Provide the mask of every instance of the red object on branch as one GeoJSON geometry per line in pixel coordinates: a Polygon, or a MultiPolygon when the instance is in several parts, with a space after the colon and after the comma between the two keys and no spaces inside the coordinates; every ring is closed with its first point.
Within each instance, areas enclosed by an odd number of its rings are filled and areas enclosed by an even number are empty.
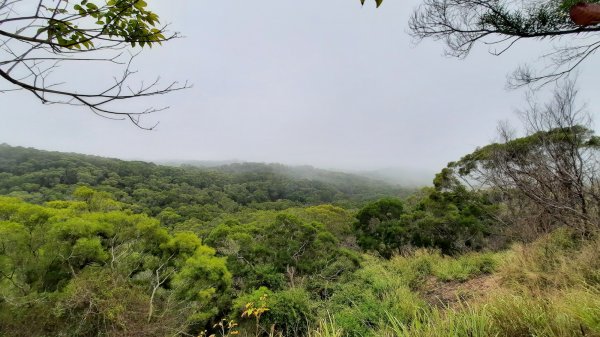
{"type": "Polygon", "coordinates": [[[582,2],[578,2],[570,8],[569,14],[572,21],[576,24],[581,26],[585,26],[592,25],[600,23],[600,4],[594,3],[593,4],[582,2]]]}

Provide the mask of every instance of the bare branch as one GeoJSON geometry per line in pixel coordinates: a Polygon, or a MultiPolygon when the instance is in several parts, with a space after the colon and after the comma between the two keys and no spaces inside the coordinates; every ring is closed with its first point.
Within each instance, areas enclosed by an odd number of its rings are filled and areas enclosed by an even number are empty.
{"type": "Polygon", "coordinates": [[[178,37],[178,33],[167,33],[168,25],[159,25],[158,16],[145,8],[145,3],[132,0],[118,0],[113,3],[97,5],[90,1],[84,6],[64,0],[1,0],[0,5],[0,77],[12,86],[0,91],[4,93],[17,90],[28,90],[44,104],[61,104],[84,107],[93,113],[106,118],[131,121],[135,126],[145,129],[152,129],[157,125],[149,126],[142,124],[142,116],[166,109],[168,107],[147,107],[135,111],[121,110],[116,103],[123,101],[165,94],[191,87],[186,83],[170,82],[165,85],[160,83],[159,78],[149,84],[133,85],[132,81],[136,71],[132,70],[132,63],[139,51],[126,57],[121,50],[126,48],[152,46],[178,37]],[[113,84],[99,90],[92,89],[88,92],[82,92],[67,80],[73,77],[68,68],[64,72],[61,66],[82,62],[89,63],[88,68],[94,68],[93,63],[124,66],[121,76],[115,79],[113,84]],[[30,13],[19,13],[29,8],[30,13]],[[60,77],[61,81],[51,80],[60,77]]]}
{"type": "Polygon", "coordinates": [[[443,41],[446,45],[446,53],[451,56],[462,58],[467,56],[475,45],[479,43],[495,48],[489,50],[492,55],[501,55],[515,46],[516,42],[528,39],[543,40],[541,39],[560,40],[567,43],[566,47],[558,48],[545,59],[551,63],[551,68],[540,71],[535,71],[527,66],[520,67],[514,74],[508,85],[513,88],[536,83],[542,86],[560,79],[567,75],[575,69],[585,60],[597,51],[600,41],[598,33],[600,29],[600,25],[578,26],[569,17],[568,8],[564,8],[561,1],[547,0],[521,1],[507,0],[427,0],[413,13],[409,25],[412,36],[418,41],[428,38],[443,41]],[[592,42],[583,40],[591,38],[592,42]]]}
{"type": "Polygon", "coordinates": [[[541,216],[551,217],[552,221],[537,221],[549,224],[547,230],[559,225],[571,227],[583,234],[600,227],[600,190],[597,183],[600,172],[599,160],[600,154],[600,140],[590,128],[591,116],[581,107],[576,104],[577,92],[573,80],[566,80],[558,83],[551,100],[547,103],[542,105],[538,103],[530,95],[528,108],[520,112],[526,132],[525,137],[515,138],[514,133],[505,124],[499,127],[501,141],[481,148],[452,165],[453,170],[460,175],[478,183],[479,187],[501,191],[509,199],[531,202],[526,211],[538,209],[541,216]]]}

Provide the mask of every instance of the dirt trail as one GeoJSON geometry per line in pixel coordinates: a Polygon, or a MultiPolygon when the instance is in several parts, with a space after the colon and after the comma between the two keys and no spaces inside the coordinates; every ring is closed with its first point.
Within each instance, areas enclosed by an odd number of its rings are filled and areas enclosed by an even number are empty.
{"type": "Polygon", "coordinates": [[[432,305],[440,307],[454,307],[462,302],[469,301],[484,297],[492,290],[498,288],[500,277],[497,275],[484,275],[462,282],[456,281],[444,282],[439,280],[434,277],[430,278],[426,283],[421,293],[424,299],[432,305]]]}

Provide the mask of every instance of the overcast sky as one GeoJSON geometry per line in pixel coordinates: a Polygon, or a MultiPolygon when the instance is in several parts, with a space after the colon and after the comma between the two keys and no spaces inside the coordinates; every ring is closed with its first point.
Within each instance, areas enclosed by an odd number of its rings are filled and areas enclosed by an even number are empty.
{"type": "MultiPolygon", "coordinates": [[[[147,1],[164,20],[172,23],[172,29],[183,33],[184,38],[144,52],[135,65],[145,76],[161,75],[164,80],[188,80],[194,85],[192,89],[160,97],[159,103],[172,108],[149,117],[148,124],[157,119],[161,123],[155,131],[141,131],[129,123],[104,120],[84,110],[57,106],[43,106],[28,93],[0,93],[0,143],[131,159],[164,160],[222,160],[231,159],[313,165],[326,168],[365,169],[389,167],[421,168],[433,171],[493,139],[498,120],[514,119],[513,111],[523,105],[523,91],[505,91],[506,76],[520,63],[536,60],[542,44],[523,42],[501,57],[490,56],[484,48],[477,49],[465,60],[444,57],[442,42],[428,41],[414,46],[407,32],[408,17],[421,0],[386,0],[379,10],[371,3],[361,8],[358,0],[265,0],[147,1]]],[[[583,99],[592,109],[600,104],[597,97],[598,59],[597,55],[583,66],[580,78],[583,99]]],[[[111,71],[97,67],[79,75],[83,85],[111,77],[111,71]]]]}

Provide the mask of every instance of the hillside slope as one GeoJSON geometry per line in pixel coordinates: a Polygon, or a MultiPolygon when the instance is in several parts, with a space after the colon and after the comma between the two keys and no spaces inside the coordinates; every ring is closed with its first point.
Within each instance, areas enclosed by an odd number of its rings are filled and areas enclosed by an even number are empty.
{"type": "Polygon", "coordinates": [[[15,196],[33,202],[67,199],[76,186],[85,185],[111,193],[117,200],[138,205],[151,215],[157,215],[167,207],[184,216],[208,220],[222,212],[234,212],[247,207],[262,209],[283,209],[291,206],[312,205],[327,203],[356,207],[365,201],[385,196],[406,196],[410,190],[354,175],[307,168],[292,168],[277,164],[234,164],[208,168],[204,168],[187,165],[180,167],[165,166],[139,161],[127,161],[80,154],[54,152],[11,146],[4,144],[0,146],[0,194],[15,196]]]}

